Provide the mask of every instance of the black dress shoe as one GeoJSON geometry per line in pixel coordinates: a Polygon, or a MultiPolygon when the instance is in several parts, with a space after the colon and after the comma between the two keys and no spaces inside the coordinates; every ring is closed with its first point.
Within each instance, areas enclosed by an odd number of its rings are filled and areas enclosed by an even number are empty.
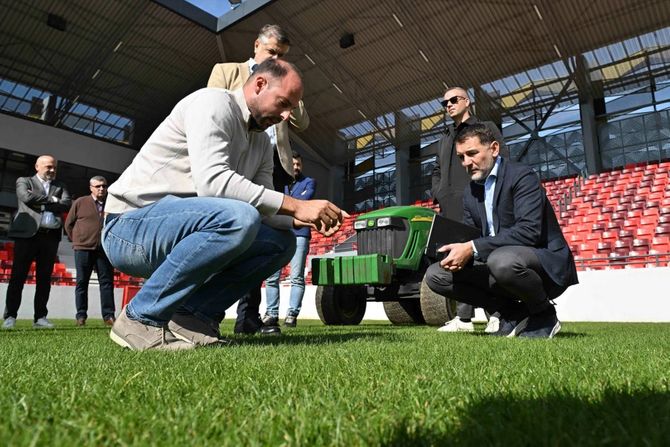
{"type": "Polygon", "coordinates": [[[262,325],[262,321],[258,318],[247,318],[243,320],[242,324],[239,324],[239,320],[235,325],[234,329],[234,333],[239,334],[253,335],[253,334],[257,333],[259,329],[262,325]]]}
{"type": "Polygon", "coordinates": [[[263,335],[281,335],[281,330],[278,325],[264,325],[260,322],[256,323],[250,319],[246,319],[244,324],[240,326],[236,325],[233,332],[237,334],[252,335],[258,334],[263,335]]]}

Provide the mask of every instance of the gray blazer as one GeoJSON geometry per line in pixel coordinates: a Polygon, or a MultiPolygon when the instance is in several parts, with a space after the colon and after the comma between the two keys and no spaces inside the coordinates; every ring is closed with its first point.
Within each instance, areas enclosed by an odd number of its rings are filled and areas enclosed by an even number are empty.
{"type": "Polygon", "coordinates": [[[62,230],[62,213],[67,212],[70,208],[72,201],[69,193],[63,183],[56,180],[52,181],[47,195],[37,175],[30,177],[19,177],[16,182],[16,192],[18,200],[18,211],[10,226],[8,236],[14,238],[29,238],[34,236],[38,231],[42,216],[42,211],[49,211],[53,213],[62,230]],[[58,201],[53,201],[54,196],[58,201]]]}

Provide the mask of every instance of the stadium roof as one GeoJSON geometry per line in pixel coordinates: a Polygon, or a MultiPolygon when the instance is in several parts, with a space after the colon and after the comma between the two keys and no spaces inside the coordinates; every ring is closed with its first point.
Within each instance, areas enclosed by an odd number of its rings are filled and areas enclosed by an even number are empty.
{"type": "Polygon", "coordinates": [[[146,137],[180,98],[205,85],[213,63],[248,59],[257,31],[264,23],[278,23],[288,31],[293,45],[287,59],[297,64],[305,76],[305,102],[312,121],[308,130],[298,136],[329,163],[340,163],[348,156],[335,139],[344,137],[340,130],[397,110],[404,109],[440,96],[447,85],[481,86],[543,65],[562,63],[566,58],[667,27],[670,22],[670,8],[666,0],[533,0],[514,0],[454,2],[439,0],[400,1],[352,0],[248,0],[230,14],[218,18],[189,10],[189,4],[181,0],[72,0],[65,2],[42,0],[23,2],[0,0],[3,13],[0,24],[0,77],[48,91],[74,102],[94,105],[135,120],[137,134],[146,137]],[[342,35],[353,34],[354,45],[344,49],[339,45],[342,35]]]}

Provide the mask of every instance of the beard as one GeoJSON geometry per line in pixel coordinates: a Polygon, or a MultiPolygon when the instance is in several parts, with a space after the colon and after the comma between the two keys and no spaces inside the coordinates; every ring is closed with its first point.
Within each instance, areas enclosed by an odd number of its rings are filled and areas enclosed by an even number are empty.
{"type": "Polygon", "coordinates": [[[486,177],[482,171],[478,170],[473,173],[472,172],[468,172],[470,179],[475,182],[480,182],[484,181],[486,177]]]}
{"type": "Polygon", "coordinates": [[[468,170],[468,174],[471,180],[477,182],[484,182],[493,169],[495,163],[495,159],[492,159],[488,164],[483,166],[479,166],[474,172],[468,170]]]}
{"type": "Polygon", "coordinates": [[[281,117],[277,116],[269,115],[264,115],[253,110],[250,110],[251,117],[255,123],[254,128],[264,131],[268,128],[272,126],[281,122],[282,121],[281,117]]]}

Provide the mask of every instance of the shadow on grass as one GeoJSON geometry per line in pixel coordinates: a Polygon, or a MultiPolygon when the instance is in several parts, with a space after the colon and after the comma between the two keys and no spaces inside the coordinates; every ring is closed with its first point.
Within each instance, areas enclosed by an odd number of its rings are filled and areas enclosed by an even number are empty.
{"type": "Polygon", "coordinates": [[[389,440],[381,445],[394,446],[414,445],[419,446],[446,445],[455,446],[550,446],[601,445],[631,445],[666,446],[670,440],[670,399],[667,393],[656,391],[623,392],[615,390],[608,390],[600,397],[593,398],[556,395],[533,399],[519,399],[512,396],[504,396],[476,402],[465,408],[448,429],[447,433],[425,432],[419,428],[414,432],[408,428],[414,426],[413,421],[404,420],[395,426],[389,440]]]}
{"type": "MultiPolygon", "coordinates": [[[[562,331],[555,335],[555,338],[563,339],[587,337],[591,335],[581,332],[567,331],[562,331]]],[[[482,331],[479,332],[467,333],[462,334],[467,335],[479,337],[494,338],[491,334],[486,333],[482,331]]],[[[545,339],[532,339],[535,340],[547,340],[545,339]]],[[[522,337],[516,337],[521,341],[522,337]]],[[[532,340],[527,338],[524,340],[532,340]]],[[[501,339],[506,337],[500,337],[501,339]]]]}
{"type": "Polygon", "coordinates": [[[110,327],[101,325],[97,326],[78,327],[73,325],[74,326],[58,326],[54,328],[42,328],[38,329],[29,327],[23,327],[7,330],[5,329],[0,331],[0,336],[18,336],[35,335],[50,334],[50,336],[70,336],[74,333],[87,334],[104,332],[108,333],[111,329],[110,327]]]}
{"type": "Polygon", "coordinates": [[[334,332],[295,334],[296,333],[277,335],[279,336],[257,335],[248,336],[240,335],[235,335],[227,338],[233,340],[235,345],[241,346],[248,345],[311,345],[341,343],[360,340],[369,340],[382,338],[389,341],[395,341],[406,338],[396,334],[391,334],[387,331],[366,330],[359,332],[334,332]]]}

